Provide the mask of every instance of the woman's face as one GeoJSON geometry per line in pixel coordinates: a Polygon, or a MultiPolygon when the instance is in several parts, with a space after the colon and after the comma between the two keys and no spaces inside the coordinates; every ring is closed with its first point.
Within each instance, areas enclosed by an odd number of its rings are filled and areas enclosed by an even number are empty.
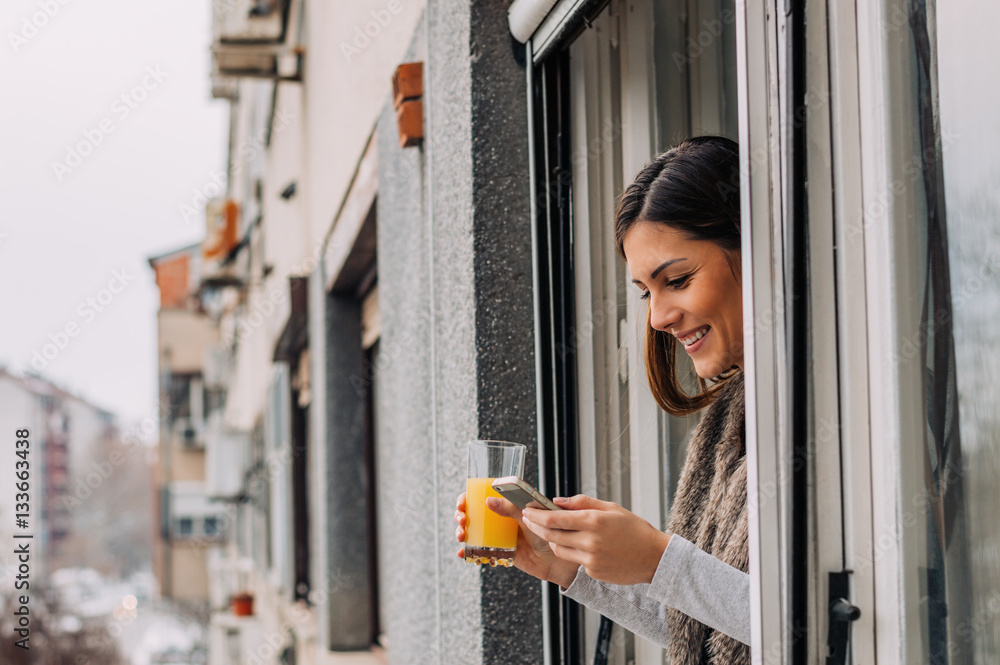
{"type": "Polygon", "coordinates": [[[736,365],[743,368],[742,295],[739,279],[739,256],[732,257],[737,270],[735,276],[727,252],[711,241],[693,240],[664,224],[639,221],[625,234],[623,246],[632,280],[642,292],[650,307],[650,323],[654,329],[674,335],[691,357],[698,375],[703,378],[712,378],[736,365]]]}

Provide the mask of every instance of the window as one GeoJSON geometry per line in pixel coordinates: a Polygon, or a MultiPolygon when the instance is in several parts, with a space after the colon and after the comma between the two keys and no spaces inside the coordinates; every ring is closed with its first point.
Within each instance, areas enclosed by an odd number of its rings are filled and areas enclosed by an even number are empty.
{"type": "Polygon", "coordinates": [[[896,496],[901,514],[892,516],[899,534],[898,569],[902,606],[902,649],[906,662],[983,664],[996,662],[1000,649],[997,613],[1000,608],[1000,528],[993,512],[1000,501],[1000,417],[1000,382],[995,371],[1000,342],[996,329],[1000,316],[1000,236],[995,229],[1000,208],[997,185],[1000,161],[995,154],[1000,135],[994,116],[1000,97],[993,87],[980,85],[992,77],[997,50],[987,27],[1000,20],[1000,11],[995,4],[957,3],[909,7],[905,22],[893,26],[908,48],[896,63],[905,82],[899,119],[909,124],[912,133],[897,148],[904,161],[900,178],[908,185],[899,197],[901,209],[912,213],[894,220],[894,249],[900,256],[899,290],[914,296],[893,308],[900,333],[891,370],[899,376],[900,404],[915,406],[898,413],[904,433],[900,440],[896,496]],[[972,56],[969,44],[977,44],[983,49],[972,56]]]}
{"type": "Polygon", "coordinates": [[[182,537],[189,537],[193,535],[194,531],[194,520],[189,517],[182,517],[178,519],[178,535],[182,537]]]}
{"type": "Polygon", "coordinates": [[[290,373],[287,363],[279,362],[274,364],[274,373],[268,395],[268,402],[265,410],[264,443],[264,456],[255,470],[255,477],[252,482],[259,488],[260,498],[266,507],[270,529],[268,541],[264,544],[269,551],[270,568],[278,582],[278,588],[286,594],[294,591],[294,549],[291,462],[295,459],[291,437],[292,427],[290,415],[291,399],[290,373]]]}
{"type": "Polygon", "coordinates": [[[309,526],[308,494],[309,490],[308,475],[308,419],[310,395],[309,378],[309,353],[307,348],[297,357],[298,363],[297,369],[292,379],[291,402],[291,425],[292,447],[291,474],[292,509],[294,548],[293,552],[294,560],[293,582],[294,598],[307,601],[310,588],[309,526]]]}
{"type": "MultiPolygon", "coordinates": [[[[376,253],[376,204],[373,196],[364,213],[348,223],[338,220],[331,243],[342,242],[351,249],[338,265],[327,264],[329,282],[326,300],[326,340],[316,340],[325,344],[325,366],[338,369],[329,373],[323,407],[328,433],[322,449],[316,452],[326,490],[316,513],[326,516],[324,529],[317,535],[323,555],[318,568],[323,571],[327,592],[319,610],[324,615],[321,640],[332,651],[366,649],[380,641],[380,630],[385,624],[384,605],[379,602],[387,587],[379,584],[379,571],[388,561],[390,569],[396,564],[378,545],[378,525],[399,527],[399,519],[379,520],[377,447],[379,419],[377,415],[379,352],[379,320],[376,253]],[[337,238],[338,229],[346,229],[343,237],[337,238]],[[340,583],[345,579],[355,580],[348,584],[340,583]]],[[[395,536],[397,529],[387,531],[395,536]]]]}
{"type": "MultiPolygon", "coordinates": [[[[641,353],[646,311],[614,246],[613,219],[617,198],[629,180],[654,154],[687,135],[714,133],[736,138],[735,7],[726,2],[629,2],[614,0],[585,20],[571,15],[566,45],[546,53],[533,72],[533,89],[538,252],[541,259],[539,309],[542,314],[541,385],[547,404],[540,482],[544,492],[566,495],[582,492],[618,503],[663,527],[686,451],[685,438],[695,420],[669,417],[656,406],[648,389],[641,353]]],[[[580,609],[551,590],[545,603],[557,663],[591,661],[599,634],[599,615],[580,609]]],[[[612,640],[611,662],[662,663],[664,654],[657,646],[628,635],[612,640]]]]}
{"type": "Polygon", "coordinates": [[[168,416],[172,421],[182,418],[191,418],[191,382],[200,376],[196,374],[189,374],[171,373],[169,380],[168,396],[169,404],[169,412],[168,416]]]}
{"type": "MultiPolygon", "coordinates": [[[[360,338],[365,371],[359,384],[364,411],[364,462],[366,478],[366,506],[368,526],[367,552],[369,561],[374,563],[366,570],[370,609],[371,643],[385,645],[384,632],[388,623],[387,611],[388,603],[384,597],[387,589],[382,580],[382,571],[389,569],[392,564],[390,552],[379,546],[379,507],[378,498],[380,487],[378,469],[378,437],[379,369],[382,365],[380,338],[381,334],[377,276],[377,262],[373,261],[355,293],[360,300],[361,316],[360,338]]],[[[385,520],[384,528],[391,524],[391,520],[385,520]]]]}

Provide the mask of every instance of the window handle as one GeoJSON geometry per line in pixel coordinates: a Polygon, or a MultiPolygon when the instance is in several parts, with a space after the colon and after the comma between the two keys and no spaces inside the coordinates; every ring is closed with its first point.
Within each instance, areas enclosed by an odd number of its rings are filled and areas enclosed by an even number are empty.
{"type": "Polygon", "coordinates": [[[829,606],[827,652],[826,665],[846,665],[849,648],[851,623],[860,618],[861,610],[849,601],[849,576],[852,571],[844,571],[829,574],[829,596],[831,600],[829,606]]]}

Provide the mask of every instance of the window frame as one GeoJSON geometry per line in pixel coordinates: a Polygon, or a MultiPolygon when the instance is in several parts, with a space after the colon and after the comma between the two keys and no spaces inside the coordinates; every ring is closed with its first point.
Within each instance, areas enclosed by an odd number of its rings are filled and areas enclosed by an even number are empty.
{"type": "MultiPolygon", "coordinates": [[[[540,489],[548,493],[571,494],[581,490],[580,434],[576,410],[581,394],[590,394],[586,382],[580,385],[578,349],[570,335],[576,322],[576,243],[585,242],[574,235],[572,210],[573,182],[569,46],[611,2],[575,3],[577,13],[561,13],[562,26],[553,26],[547,18],[539,29],[546,28],[540,53],[534,37],[527,42],[528,77],[529,135],[531,186],[536,205],[532,206],[533,250],[535,263],[536,357],[540,489]],[[559,33],[560,43],[553,45],[550,35],[559,33]]],[[[624,351],[629,385],[628,426],[629,469],[627,507],[654,523],[664,524],[668,511],[668,499],[686,452],[679,442],[686,437],[692,424],[666,415],[656,404],[645,382],[639,325],[633,331],[630,324],[645,321],[645,305],[632,290],[626,290],[627,330],[606,330],[604,334],[619,337],[619,352],[624,351]],[[664,436],[675,444],[648,446],[650,439],[661,442],[664,436]]],[[[621,141],[623,175],[627,176],[638,171],[658,147],[660,128],[653,113],[657,101],[652,60],[652,6],[648,3],[632,3],[619,17],[622,37],[621,68],[622,75],[621,122],[631,130],[621,141]]],[[[543,609],[546,662],[581,662],[584,636],[583,611],[549,585],[543,585],[543,609]]],[[[662,662],[663,650],[646,640],[635,639],[634,654],[637,662],[662,662]]],[[[573,4],[566,0],[555,9],[573,4]]],[[[697,103],[685,97],[685,104],[697,103]]]]}

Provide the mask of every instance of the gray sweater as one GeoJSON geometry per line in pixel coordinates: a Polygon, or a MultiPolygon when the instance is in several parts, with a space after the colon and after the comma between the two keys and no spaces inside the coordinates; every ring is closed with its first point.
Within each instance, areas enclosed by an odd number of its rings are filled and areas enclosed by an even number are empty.
{"type": "Polygon", "coordinates": [[[750,641],[750,594],[749,575],[707,553],[677,534],[672,535],[650,584],[616,585],[592,579],[580,566],[575,579],[563,594],[608,617],[636,634],[665,647],[668,641],[666,622],[666,608],[670,607],[680,611],[712,628],[748,645],[750,641]]]}

